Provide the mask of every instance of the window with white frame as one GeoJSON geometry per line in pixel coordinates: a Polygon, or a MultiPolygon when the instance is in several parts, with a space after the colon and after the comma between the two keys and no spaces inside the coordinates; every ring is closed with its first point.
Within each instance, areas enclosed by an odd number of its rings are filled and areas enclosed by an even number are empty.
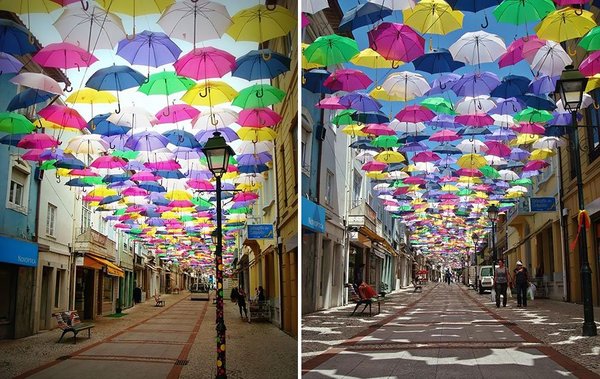
{"type": "Polygon", "coordinates": [[[334,174],[331,170],[327,170],[326,184],[325,193],[325,203],[329,205],[333,202],[334,188],[335,187],[334,180],[334,174]]]}
{"type": "Polygon", "coordinates": [[[81,222],[81,228],[80,232],[83,233],[89,228],[90,228],[91,222],[91,213],[90,209],[84,206],[82,207],[81,222]]]}
{"type": "Polygon", "coordinates": [[[358,170],[354,169],[353,182],[352,202],[352,206],[353,208],[359,205],[361,199],[362,183],[362,177],[358,171],[358,170]]]}
{"type": "Polygon", "coordinates": [[[55,225],[57,212],[57,208],[54,204],[48,203],[47,210],[46,231],[46,235],[51,236],[55,236],[55,225]]]}
{"type": "Polygon", "coordinates": [[[31,170],[28,163],[18,157],[12,157],[10,161],[10,171],[9,169],[10,176],[8,180],[7,208],[9,208],[26,214],[28,210],[28,201],[29,185],[31,170]]]}
{"type": "Polygon", "coordinates": [[[301,151],[301,165],[303,170],[308,171],[310,170],[311,151],[312,133],[311,127],[309,122],[307,118],[303,116],[302,122],[301,151]]]}

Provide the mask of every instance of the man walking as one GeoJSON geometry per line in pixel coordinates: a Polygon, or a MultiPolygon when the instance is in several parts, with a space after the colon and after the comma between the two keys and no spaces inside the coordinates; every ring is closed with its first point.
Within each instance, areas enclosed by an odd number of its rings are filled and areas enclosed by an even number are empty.
{"type": "Polygon", "coordinates": [[[503,307],[506,307],[507,301],[507,288],[510,282],[512,288],[512,281],[510,275],[508,271],[504,265],[504,261],[502,259],[498,261],[499,267],[495,271],[494,281],[496,289],[496,305],[498,309],[500,306],[500,295],[502,295],[503,301],[502,299],[503,307]]]}
{"type": "Polygon", "coordinates": [[[528,271],[523,265],[521,261],[517,261],[516,264],[517,267],[515,268],[514,273],[515,282],[517,293],[517,307],[527,307],[527,290],[529,285],[528,278],[528,271]]]}

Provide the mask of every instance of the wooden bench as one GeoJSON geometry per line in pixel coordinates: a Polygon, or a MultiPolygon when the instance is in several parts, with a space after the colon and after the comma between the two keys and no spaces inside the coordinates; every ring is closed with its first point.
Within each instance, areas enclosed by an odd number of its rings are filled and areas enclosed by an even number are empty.
{"type": "Polygon", "coordinates": [[[58,323],[58,326],[63,332],[60,338],[57,342],[59,344],[66,333],[71,332],[74,334],[74,344],[76,344],[76,337],[79,332],[84,330],[88,330],[88,338],[91,338],[91,330],[95,325],[92,323],[82,323],[76,310],[72,310],[70,311],[66,311],[53,314],[56,319],[58,323]]]}
{"type": "Polygon", "coordinates": [[[166,303],[165,301],[160,299],[160,295],[157,294],[152,297],[154,298],[156,305],[155,303],[155,307],[163,307],[167,304],[166,303]]]}
{"type": "Polygon", "coordinates": [[[361,297],[352,284],[347,284],[346,287],[348,287],[350,292],[350,300],[355,302],[356,306],[350,316],[354,315],[360,305],[364,305],[364,306],[360,313],[362,314],[365,312],[367,305],[369,308],[369,316],[372,316],[372,307],[373,303],[377,304],[377,314],[381,313],[380,312],[381,303],[384,301],[384,297],[380,296],[375,297],[367,299],[361,297]]]}

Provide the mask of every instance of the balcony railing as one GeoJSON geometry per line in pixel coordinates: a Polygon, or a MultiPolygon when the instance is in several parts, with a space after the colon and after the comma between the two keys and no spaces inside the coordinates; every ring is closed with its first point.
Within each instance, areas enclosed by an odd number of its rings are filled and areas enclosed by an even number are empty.
{"type": "Polygon", "coordinates": [[[529,198],[525,197],[518,200],[513,207],[511,207],[507,213],[506,223],[509,225],[520,216],[530,216],[533,214],[530,209],[529,204],[529,198]]]}

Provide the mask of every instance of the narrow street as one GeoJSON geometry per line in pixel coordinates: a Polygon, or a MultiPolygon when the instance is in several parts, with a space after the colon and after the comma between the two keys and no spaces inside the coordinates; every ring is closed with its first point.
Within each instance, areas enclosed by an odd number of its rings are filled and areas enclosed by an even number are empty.
{"type": "MultiPolygon", "coordinates": [[[[0,372],[0,377],[13,377],[15,366],[24,367],[22,362],[39,360],[39,364],[24,371],[18,371],[19,378],[61,378],[65,376],[83,378],[204,378],[214,378],[215,348],[214,344],[215,332],[214,327],[215,305],[206,301],[190,301],[188,294],[165,296],[168,305],[163,308],[153,307],[154,301],[149,301],[127,311],[135,321],[131,322],[124,321],[129,315],[119,319],[102,318],[92,332],[92,338],[88,341],[86,332],[79,334],[76,346],[72,342],[71,333],[58,344],[59,330],[54,330],[20,340],[2,341],[2,350],[8,353],[2,358],[3,368],[0,372]],[[63,351],[62,355],[56,356],[56,351],[63,351]]],[[[263,358],[272,348],[278,351],[270,355],[282,357],[295,354],[298,342],[268,322],[248,323],[240,319],[237,306],[228,301],[225,305],[225,312],[228,341],[228,377],[233,378],[263,378],[266,366],[276,367],[282,378],[296,377],[297,368],[296,361],[288,359],[266,362],[263,358]],[[269,338],[268,347],[264,343],[264,338],[269,338]],[[241,357],[252,358],[249,362],[241,357]]]]}
{"type": "MultiPolygon", "coordinates": [[[[576,362],[530,332],[529,311],[543,313],[544,301],[532,301],[527,309],[517,309],[512,298],[507,307],[498,309],[491,303],[489,294],[478,295],[462,286],[432,283],[425,287],[422,295],[411,290],[393,296],[382,307],[382,314],[370,318],[361,316],[348,317],[354,306],[327,312],[305,315],[303,326],[303,373],[306,378],[398,378],[402,377],[435,378],[462,377],[478,378],[535,377],[600,377],[597,357],[589,354],[598,344],[598,337],[586,339],[589,347],[578,351],[585,365],[576,362]],[[350,319],[348,325],[342,327],[346,319],[350,319]]],[[[552,317],[566,317],[569,313],[565,312],[560,316],[547,315],[546,321],[556,331],[572,331],[568,322],[552,319],[552,317]]]]}

